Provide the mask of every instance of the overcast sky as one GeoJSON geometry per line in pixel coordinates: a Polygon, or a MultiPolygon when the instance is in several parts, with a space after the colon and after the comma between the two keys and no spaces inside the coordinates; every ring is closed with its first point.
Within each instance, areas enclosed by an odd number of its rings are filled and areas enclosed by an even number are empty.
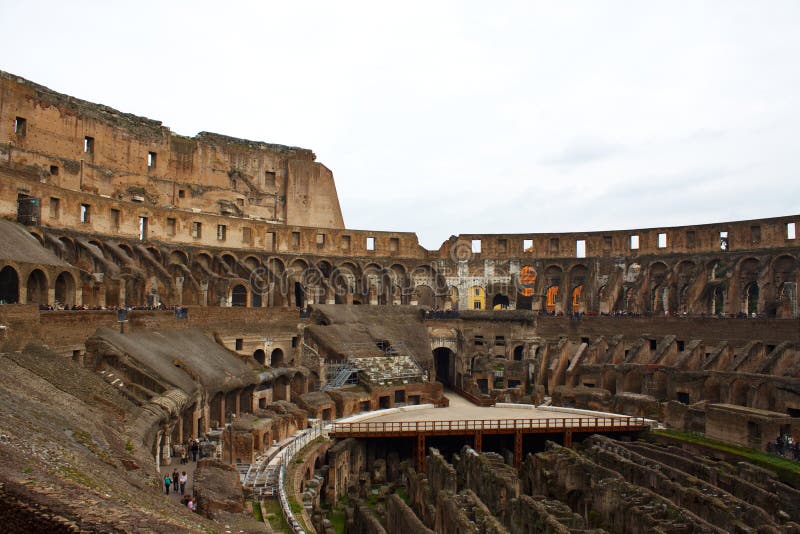
{"type": "Polygon", "coordinates": [[[436,248],[452,234],[600,230],[690,224],[800,213],[800,1],[541,2],[230,2],[0,1],[0,68],[64,93],[158,120],[182,136],[207,131],[312,149],[334,173],[346,225],[350,228],[415,231],[426,248],[436,248]]]}

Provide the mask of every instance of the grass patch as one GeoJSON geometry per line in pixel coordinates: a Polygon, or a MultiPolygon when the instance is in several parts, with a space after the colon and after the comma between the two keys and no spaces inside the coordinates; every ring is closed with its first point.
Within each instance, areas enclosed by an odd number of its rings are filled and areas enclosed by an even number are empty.
{"type": "Polygon", "coordinates": [[[273,531],[277,533],[291,533],[291,528],[284,518],[278,499],[269,499],[264,501],[263,502],[263,508],[266,515],[266,519],[273,531]]]}
{"type": "Polygon", "coordinates": [[[328,513],[327,517],[330,521],[332,526],[337,534],[345,534],[346,520],[346,514],[344,510],[345,509],[335,508],[328,513]]]}
{"type": "Polygon", "coordinates": [[[679,440],[704,446],[716,450],[736,455],[749,462],[776,473],[782,481],[796,487],[800,484],[800,464],[791,460],[764,452],[728,443],[710,439],[700,434],[665,429],[652,431],[656,435],[661,435],[679,440]]]}
{"type": "MultiPolygon", "coordinates": [[[[294,496],[289,496],[288,501],[290,510],[297,516],[301,515],[303,511],[303,507],[297,500],[294,496]]],[[[298,517],[298,520],[302,519],[298,517]]]]}
{"type": "Polygon", "coordinates": [[[399,496],[407,505],[410,504],[410,499],[407,488],[403,486],[401,486],[396,489],[395,494],[399,496]]]}
{"type": "Polygon", "coordinates": [[[262,514],[260,505],[258,501],[252,501],[252,505],[253,513],[254,517],[257,521],[262,522],[264,521],[262,514]]]}

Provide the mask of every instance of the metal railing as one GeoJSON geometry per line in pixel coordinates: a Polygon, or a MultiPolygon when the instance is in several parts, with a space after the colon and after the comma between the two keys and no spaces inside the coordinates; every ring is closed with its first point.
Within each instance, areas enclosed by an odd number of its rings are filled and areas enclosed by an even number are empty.
{"type": "Polygon", "coordinates": [[[404,434],[433,433],[480,432],[528,430],[539,431],[592,431],[598,429],[623,431],[648,427],[647,419],[639,417],[626,417],[622,418],[610,417],[571,417],[567,418],[507,419],[473,420],[421,421],[371,422],[333,423],[330,434],[404,434]]]}

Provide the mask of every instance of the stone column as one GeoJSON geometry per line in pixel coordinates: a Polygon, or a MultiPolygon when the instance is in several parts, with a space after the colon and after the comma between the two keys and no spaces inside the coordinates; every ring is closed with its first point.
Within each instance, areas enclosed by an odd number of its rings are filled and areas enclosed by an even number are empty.
{"type": "Polygon", "coordinates": [[[184,281],[184,277],[175,277],[174,282],[175,283],[174,290],[176,294],[174,304],[179,305],[183,305],[182,299],[183,295],[182,294],[184,281]]]}
{"type": "Polygon", "coordinates": [[[208,289],[209,285],[208,281],[201,281],[200,284],[201,295],[200,296],[200,306],[208,306],[208,289]]]}

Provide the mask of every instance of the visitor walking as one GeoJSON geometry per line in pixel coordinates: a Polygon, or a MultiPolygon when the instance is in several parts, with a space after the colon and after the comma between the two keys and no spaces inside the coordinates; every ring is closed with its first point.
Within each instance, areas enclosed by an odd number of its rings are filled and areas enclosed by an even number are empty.
{"type": "Polygon", "coordinates": [[[188,478],[186,471],[183,471],[179,478],[180,494],[183,496],[185,492],[185,488],[188,478]]]}
{"type": "Polygon", "coordinates": [[[170,477],[169,473],[165,474],[165,475],[163,480],[165,489],[165,494],[168,495],[170,494],[170,487],[172,483],[172,479],[170,477]]]}

